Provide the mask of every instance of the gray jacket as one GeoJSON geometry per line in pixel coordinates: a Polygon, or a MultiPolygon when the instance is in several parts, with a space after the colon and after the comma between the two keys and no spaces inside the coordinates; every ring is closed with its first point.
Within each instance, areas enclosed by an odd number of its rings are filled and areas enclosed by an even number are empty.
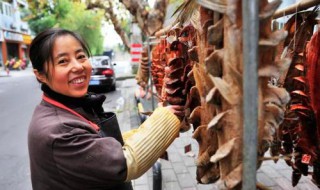
{"type": "Polygon", "coordinates": [[[82,120],[77,116],[64,109],[59,108],[44,101],[35,109],[29,128],[28,141],[30,161],[32,184],[34,190],[46,190],[83,189],[87,190],[92,189],[128,189],[128,185],[124,183],[127,173],[126,161],[122,149],[122,145],[115,138],[109,137],[101,138],[97,131],[92,128],[87,122],[82,120]]]}

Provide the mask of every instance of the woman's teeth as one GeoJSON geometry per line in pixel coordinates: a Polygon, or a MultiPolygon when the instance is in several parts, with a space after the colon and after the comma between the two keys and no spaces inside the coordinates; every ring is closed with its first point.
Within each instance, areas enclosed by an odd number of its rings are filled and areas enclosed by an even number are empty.
{"type": "Polygon", "coordinates": [[[74,84],[79,84],[83,82],[84,82],[85,78],[79,78],[72,80],[71,83],[74,84]]]}

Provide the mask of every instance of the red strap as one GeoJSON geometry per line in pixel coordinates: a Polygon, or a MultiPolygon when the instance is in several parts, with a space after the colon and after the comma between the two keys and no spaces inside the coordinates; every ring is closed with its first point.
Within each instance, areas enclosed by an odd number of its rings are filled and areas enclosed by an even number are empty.
{"type": "Polygon", "coordinates": [[[94,123],[88,120],[84,117],[78,113],[62,104],[48,97],[43,94],[43,100],[51,104],[60,108],[68,111],[84,120],[88,123],[97,131],[101,130],[100,129],[97,124],[94,123]]]}

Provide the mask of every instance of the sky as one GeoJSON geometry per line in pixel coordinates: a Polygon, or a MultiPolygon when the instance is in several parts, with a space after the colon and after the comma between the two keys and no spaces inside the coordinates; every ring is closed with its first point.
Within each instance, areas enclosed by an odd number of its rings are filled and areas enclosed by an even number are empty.
{"type": "Polygon", "coordinates": [[[119,35],[118,35],[114,29],[113,25],[105,24],[104,24],[102,28],[102,34],[104,37],[104,47],[109,48],[113,47],[120,43],[122,44],[122,41],[119,35]]]}

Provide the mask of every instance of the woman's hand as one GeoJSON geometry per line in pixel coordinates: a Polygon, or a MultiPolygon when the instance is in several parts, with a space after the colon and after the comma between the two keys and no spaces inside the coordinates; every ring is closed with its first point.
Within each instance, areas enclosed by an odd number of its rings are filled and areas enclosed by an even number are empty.
{"type": "Polygon", "coordinates": [[[165,105],[165,103],[163,102],[159,102],[158,105],[160,107],[166,107],[168,109],[174,114],[181,120],[185,115],[185,107],[180,105],[165,105]]]}

